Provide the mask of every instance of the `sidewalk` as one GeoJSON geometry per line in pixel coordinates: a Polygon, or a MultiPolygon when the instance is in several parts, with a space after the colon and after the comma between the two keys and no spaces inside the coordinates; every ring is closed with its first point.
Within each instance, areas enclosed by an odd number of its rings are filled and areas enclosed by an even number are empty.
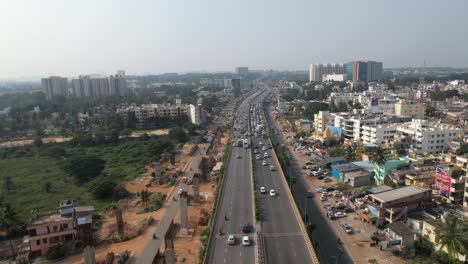
{"type": "MultiPolygon", "coordinates": [[[[370,235],[378,229],[362,221],[356,213],[350,213],[347,217],[334,220],[327,220],[335,233],[340,237],[346,250],[355,263],[368,263],[369,260],[374,259],[378,260],[378,263],[407,263],[402,259],[395,256],[389,251],[381,251],[376,247],[370,247],[369,244],[371,242],[370,235]],[[342,223],[346,223],[354,229],[354,234],[347,234],[341,226],[342,223]]],[[[302,170],[298,177],[302,177],[308,185],[308,189],[315,193],[316,189],[323,186],[333,186],[337,181],[336,179],[331,177],[333,182],[327,183],[312,177],[310,177],[305,174],[305,170],[302,170]]],[[[301,168],[305,166],[305,162],[312,158],[298,151],[295,151],[293,146],[287,145],[286,147],[294,160],[299,163],[301,168]]],[[[283,133],[283,127],[279,127],[270,110],[270,115],[274,123],[275,128],[280,133],[283,140],[287,142],[287,137],[293,137],[295,133],[291,132],[283,133]]],[[[326,214],[326,210],[323,206],[323,202],[320,200],[319,195],[314,195],[313,202],[319,207],[324,215],[326,214]]],[[[330,198],[327,202],[334,203],[333,198],[330,198]]]]}

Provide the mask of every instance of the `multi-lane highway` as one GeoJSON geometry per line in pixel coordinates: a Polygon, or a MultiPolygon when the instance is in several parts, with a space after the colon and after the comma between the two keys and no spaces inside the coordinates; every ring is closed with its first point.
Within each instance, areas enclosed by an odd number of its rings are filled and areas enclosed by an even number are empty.
{"type": "MultiPolygon", "coordinates": [[[[237,147],[232,147],[230,157],[226,169],[227,169],[216,215],[206,262],[219,264],[228,263],[255,263],[256,247],[256,238],[253,226],[255,224],[251,164],[251,152],[249,148],[237,147]],[[242,246],[240,241],[243,235],[249,235],[252,244],[249,246],[242,246]],[[235,235],[236,239],[235,245],[228,245],[227,242],[228,235],[235,235]],[[247,234],[242,233],[242,227],[247,224],[252,226],[251,232],[247,234]]],[[[241,103],[236,114],[236,122],[235,127],[246,131],[248,130],[249,101],[258,95],[254,94],[241,103]]],[[[238,131],[234,133],[238,135],[238,131]]]]}
{"type": "MultiPolygon", "coordinates": [[[[293,205],[287,195],[287,187],[284,183],[283,176],[280,172],[281,168],[276,159],[271,156],[275,154],[269,147],[271,143],[268,138],[264,139],[260,134],[257,138],[254,133],[252,139],[252,143],[255,148],[255,175],[257,188],[258,204],[260,212],[261,233],[264,239],[266,257],[266,263],[313,263],[311,254],[307,246],[305,238],[297,218],[294,211],[293,205]],[[269,192],[272,188],[276,193],[276,196],[272,197],[269,192]],[[261,187],[266,189],[265,193],[260,192],[261,187]],[[267,165],[262,165],[265,160],[267,165]],[[265,159],[265,153],[269,156],[265,159]]],[[[260,95],[253,111],[252,125],[256,126],[261,124],[266,125],[263,116],[262,100],[269,94],[265,93],[260,95]]]]}
{"type": "MultiPolygon", "coordinates": [[[[332,229],[326,218],[321,211],[317,204],[310,200],[305,199],[308,192],[307,184],[304,178],[300,176],[301,174],[301,167],[296,159],[291,159],[289,163],[290,174],[297,175],[297,183],[293,185],[293,194],[298,206],[302,212],[307,211],[308,221],[316,226],[315,230],[312,234],[312,239],[321,263],[328,263],[332,264],[339,263],[347,264],[353,262],[351,258],[344,248],[338,245],[337,244],[338,237],[332,229]],[[307,209],[304,211],[305,207],[306,205],[307,209]]],[[[274,127],[275,131],[281,132],[281,130],[277,124],[270,118],[272,117],[268,114],[266,115],[269,126],[274,127]]],[[[282,136],[271,133],[279,143],[287,145],[286,141],[282,136]]],[[[267,109],[267,113],[271,112],[273,108],[267,109]]]]}

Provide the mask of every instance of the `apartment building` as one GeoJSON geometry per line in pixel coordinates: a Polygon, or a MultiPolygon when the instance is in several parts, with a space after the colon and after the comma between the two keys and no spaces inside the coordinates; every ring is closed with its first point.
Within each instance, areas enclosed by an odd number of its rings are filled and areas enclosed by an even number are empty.
{"type": "Polygon", "coordinates": [[[401,124],[397,127],[397,133],[404,137],[411,137],[412,143],[410,151],[419,155],[426,153],[429,154],[440,153],[449,150],[449,142],[457,139],[459,135],[463,135],[464,131],[463,130],[451,125],[429,122],[426,120],[414,119],[410,122],[401,124]]]}
{"type": "MultiPolygon", "coordinates": [[[[334,126],[342,129],[344,139],[361,140],[364,136],[361,132],[366,131],[366,140],[370,142],[374,137],[377,141],[377,135],[373,136],[371,135],[372,131],[368,126],[375,126],[385,124],[389,124],[402,123],[411,121],[411,117],[399,116],[394,115],[372,114],[350,114],[341,113],[337,114],[332,114],[334,117],[334,126]],[[363,126],[367,126],[365,130],[363,129],[363,126]]],[[[393,131],[389,128],[385,129],[382,127],[383,131],[393,131]]],[[[377,130],[374,131],[377,133],[377,130]]]]}
{"type": "MultiPolygon", "coordinates": [[[[464,179],[464,184],[461,184],[463,188],[463,200],[462,204],[465,209],[468,209],[468,156],[466,155],[462,155],[464,156],[457,156],[456,159],[456,163],[458,167],[462,170],[462,175],[464,179]]],[[[454,186],[457,187],[457,186],[458,185],[454,186]]]]}
{"type": "Polygon", "coordinates": [[[31,256],[36,256],[45,255],[49,248],[75,239],[75,235],[73,213],[73,204],[68,201],[60,202],[59,210],[44,212],[39,212],[36,210],[32,211],[30,222],[27,225],[27,231],[29,238],[31,256]]]}
{"type": "Polygon", "coordinates": [[[384,144],[388,142],[393,141],[394,137],[397,133],[397,126],[400,124],[382,124],[380,125],[363,125],[361,128],[361,137],[362,143],[367,144],[374,144],[379,145],[384,144]]]}
{"type": "Polygon", "coordinates": [[[316,114],[314,114],[314,122],[313,124],[315,132],[316,133],[320,135],[322,135],[325,131],[330,123],[331,119],[332,121],[332,116],[331,116],[329,111],[320,111],[316,114]]]}
{"type": "Polygon", "coordinates": [[[458,166],[450,165],[439,165],[436,167],[435,184],[435,189],[437,194],[445,203],[454,204],[463,204],[464,195],[465,187],[466,163],[458,158],[457,162],[458,166]],[[464,170],[459,166],[463,162],[464,170]]]}
{"type": "Polygon", "coordinates": [[[189,107],[189,116],[191,123],[197,125],[197,126],[201,125],[205,122],[206,114],[201,104],[194,105],[190,104],[189,107]]]}
{"type": "MultiPolygon", "coordinates": [[[[309,81],[322,82],[324,77],[323,76],[336,74],[336,75],[345,73],[345,69],[343,64],[311,64],[309,70],[309,81]]],[[[346,78],[346,76],[343,77],[346,78]]]]}
{"type": "Polygon", "coordinates": [[[68,79],[57,76],[52,76],[48,78],[42,78],[41,81],[42,89],[46,96],[46,100],[50,100],[54,97],[59,96],[67,96],[69,95],[68,88],[68,79]]]}
{"type": "Polygon", "coordinates": [[[125,75],[110,75],[112,76],[99,78],[88,76],[81,76],[77,79],[72,79],[72,95],[75,97],[94,97],[117,96],[121,96],[127,94],[128,90],[127,89],[125,75]]]}
{"type": "Polygon", "coordinates": [[[418,103],[414,103],[410,101],[407,101],[403,99],[400,99],[399,101],[395,103],[395,114],[397,115],[410,116],[417,119],[423,119],[425,116],[426,105],[424,104],[418,103]]]}

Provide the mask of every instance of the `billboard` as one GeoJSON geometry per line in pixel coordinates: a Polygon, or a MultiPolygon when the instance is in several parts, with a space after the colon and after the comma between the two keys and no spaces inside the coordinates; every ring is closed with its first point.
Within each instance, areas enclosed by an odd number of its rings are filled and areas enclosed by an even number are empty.
{"type": "Polygon", "coordinates": [[[448,168],[443,167],[441,166],[437,166],[436,169],[435,188],[438,194],[447,198],[449,197],[451,185],[451,177],[450,179],[448,168]]]}

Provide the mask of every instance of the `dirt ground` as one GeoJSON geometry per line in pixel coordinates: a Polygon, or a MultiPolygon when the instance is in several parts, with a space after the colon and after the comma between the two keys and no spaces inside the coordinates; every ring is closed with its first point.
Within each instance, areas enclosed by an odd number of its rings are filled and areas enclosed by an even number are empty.
{"type": "MultiPolygon", "coordinates": [[[[175,252],[177,258],[184,258],[184,263],[191,264],[198,264],[198,252],[201,246],[200,238],[200,234],[207,226],[199,226],[198,220],[199,221],[202,209],[208,212],[212,212],[214,204],[215,179],[211,177],[210,181],[201,183],[200,188],[200,195],[202,198],[200,203],[191,203],[188,208],[189,229],[194,231],[188,236],[181,236],[179,232],[178,235],[174,242],[175,252]]],[[[227,131],[222,135],[221,142],[218,148],[218,152],[223,152],[227,143],[229,135],[229,131],[227,131]]],[[[175,223],[180,223],[180,215],[176,214],[175,223]]]]}
{"type": "MultiPolygon", "coordinates": [[[[31,145],[33,142],[32,138],[27,140],[21,140],[9,141],[0,143],[0,147],[13,147],[31,145]]],[[[70,141],[73,138],[71,137],[45,137],[43,138],[42,139],[43,143],[58,143],[70,141]]]]}
{"type": "MultiPolygon", "coordinates": [[[[207,226],[199,226],[198,222],[200,218],[202,209],[206,210],[206,212],[211,212],[213,208],[214,202],[214,188],[212,188],[213,181],[208,182],[200,184],[200,193],[203,198],[200,203],[191,203],[188,207],[188,222],[190,231],[194,231],[188,236],[182,236],[178,233],[174,243],[176,258],[183,258],[185,259],[184,263],[191,264],[198,264],[198,252],[201,245],[200,236],[200,232],[204,230],[207,226]]],[[[180,214],[178,213],[175,218],[175,223],[180,223],[180,214]]]]}
{"type": "MultiPolygon", "coordinates": [[[[125,250],[130,251],[130,256],[139,255],[143,248],[152,229],[147,227],[156,227],[162,217],[166,213],[167,204],[166,202],[162,208],[155,212],[143,213],[137,213],[144,209],[146,206],[141,204],[139,196],[131,200],[120,201],[119,205],[123,210],[123,217],[125,224],[125,235],[132,239],[116,243],[112,242],[112,238],[117,235],[115,220],[115,216],[112,209],[102,213],[102,225],[98,233],[100,239],[103,240],[96,248],[96,261],[103,260],[108,252],[112,252],[117,255],[123,254],[125,250]],[[150,225],[145,223],[150,217],[154,219],[150,225]]],[[[198,252],[201,245],[200,238],[200,232],[208,226],[199,226],[199,220],[202,208],[210,213],[213,209],[214,201],[215,179],[211,179],[207,182],[202,182],[200,186],[200,191],[201,201],[198,203],[191,202],[188,209],[189,217],[189,225],[191,232],[190,236],[181,237],[179,233],[175,241],[176,258],[186,258],[184,263],[193,264],[198,263],[198,252]]],[[[149,166],[146,172],[139,178],[127,183],[125,187],[129,193],[139,193],[143,190],[147,190],[153,195],[159,192],[167,194],[168,198],[175,191],[175,187],[167,187],[154,183],[151,184],[151,171],[149,166]]],[[[166,171],[164,175],[170,175],[178,170],[184,171],[192,159],[187,155],[192,149],[194,145],[185,145],[181,151],[176,157],[176,165],[171,167],[168,160],[161,163],[161,171],[166,171]]],[[[82,254],[69,257],[59,263],[83,264],[84,262],[82,254]]],[[[223,136],[222,142],[219,146],[219,152],[223,151],[228,139],[229,134],[228,130],[223,136]]],[[[180,223],[180,217],[178,214],[175,219],[175,223],[180,223]]],[[[193,190],[189,193],[193,196],[193,190]]]]}
{"type": "Polygon", "coordinates": [[[169,133],[169,129],[154,129],[154,130],[136,131],[131,133],[130,137],[139,137],[145,133],[149,135],[168,135],[169,133]]]}

